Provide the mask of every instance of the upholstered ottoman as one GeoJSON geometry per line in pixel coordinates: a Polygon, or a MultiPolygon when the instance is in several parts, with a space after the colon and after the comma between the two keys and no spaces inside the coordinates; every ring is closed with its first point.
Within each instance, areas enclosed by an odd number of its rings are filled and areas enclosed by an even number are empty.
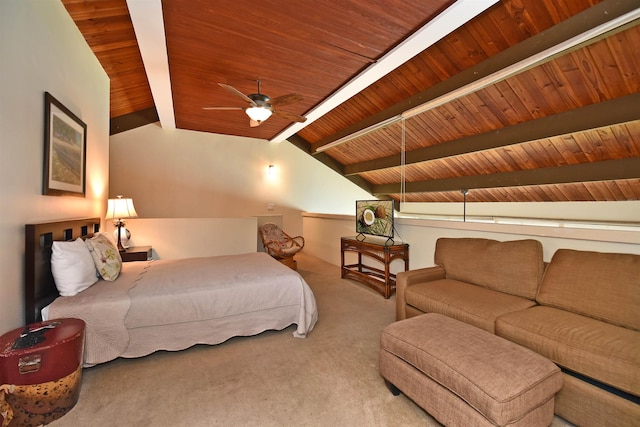
{"type": "Polygon", "coordinates": [[[560,370],[555,364],[534,352],[483,330],[439,314],[430,313],[393,323],[384,329],[381,336],[380,373],[395,396],[401,391],[440,422],[448,426],[549,426],[553,420],[554,410],[554,397],[563,384],[560,370]]]}

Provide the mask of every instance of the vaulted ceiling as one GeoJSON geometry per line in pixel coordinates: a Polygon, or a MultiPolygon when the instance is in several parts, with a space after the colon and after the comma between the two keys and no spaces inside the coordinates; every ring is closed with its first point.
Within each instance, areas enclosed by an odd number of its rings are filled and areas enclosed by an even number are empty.
{"type": "Polygon", "coordinates": [[[156,121],[167,127],[280,141],[286,139],[379,198],[421,202],[457,202],[463,200],[462,190],[469,190],[466,201],[640,201],[640,0],[436,0],[417,2],[398,0],[259,0],[155,0],[151,1],[123,0],[61,0],[111,79],[111,134],[156,121]],[[204,107],[247,107],[246,102],[218,84],[224,83],[247,95],[257,92],[257,80],[261,80],[261,92],[275,98],[294,93],[302,96],[302,100],[274,106],[279,113],[253,128],[242,110],[208,110],[204,107]],[[139,7],[156,2],[157,18],[139,7]],[[304,123],[291,122],[287,113],[307,117],[304,123]],[[160,67],[155,51],[166,57],[160,67]]]}

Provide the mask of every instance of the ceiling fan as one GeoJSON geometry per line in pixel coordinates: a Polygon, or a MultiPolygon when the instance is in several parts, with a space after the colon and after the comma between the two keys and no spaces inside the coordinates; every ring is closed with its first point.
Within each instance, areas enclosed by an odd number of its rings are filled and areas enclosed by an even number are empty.
{"type": "Polygon", "coordinates": [[[284,110],[279,109],[280,106],[289,104],[303,100],[302,95],[293,93],[274,98],[273,99],[264,94],[260,93],[261,85],[261,81],[257,79],[258,87],[258,93],[246,95],[230,85],[222,83],[217,83],[222,87],[234,95],[239,97],[248,103],[249,107],[204,107],[205,110],[244,110],[250,119],[250,126],[254,127],[258,126],[273,114],[285,119],[296,122],[305,122],[307,118],[284,110]]]}

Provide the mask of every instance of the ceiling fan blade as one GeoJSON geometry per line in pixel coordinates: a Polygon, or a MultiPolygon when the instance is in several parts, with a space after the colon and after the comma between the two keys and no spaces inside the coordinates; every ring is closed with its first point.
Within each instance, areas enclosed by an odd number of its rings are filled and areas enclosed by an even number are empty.
{"type": "Polygon", "coordinates": [[[285,95],[271,99],[269,102],[272,106],[277,106],[286,105],[297,102],[301,101],[305,98],[301,95],[296,93],[292,93],[292,94],[285,95]]]}
{"type": "Polygon", "coordinates": [[[232,94],[241,98],[246,102],[247,102],[253,106],[257,106],[257,104],[250,98],[249,97],[233,87],[227,84],[222,83],[218,83],[220,86],[228,91],[232,94]]]}
{"type": "Polygon", "coordinates": [[[306,117],[301,116],[287,111],[281,110],[273,110],[273,114],[287,120],[301,123],[306,121],[306,117]]]}
{"type": "Polygon", "coordinates": [[[203,110],[245,110],[245,108],[243,107],[202,107],[203,110]]]}
{"type": "Polygon", "coordinates": [[[250,127],[258,127],[261,123],[261,122],[253,120],[254,119],[250,119],[250,127]]]}

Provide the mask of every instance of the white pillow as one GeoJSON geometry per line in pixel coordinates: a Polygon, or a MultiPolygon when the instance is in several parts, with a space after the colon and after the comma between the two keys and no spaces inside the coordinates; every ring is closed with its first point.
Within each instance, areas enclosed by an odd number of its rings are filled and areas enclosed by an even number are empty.
{"type": "Polygon", "coordinates": [[[79,238],[74,241],[68,242],[54,241],[52,247],[51,268],[56,286],[61,296],[73,296],[94,284],[98,279],[96,272],[96,268],[92,257],[83,240],[79,238]]]}

